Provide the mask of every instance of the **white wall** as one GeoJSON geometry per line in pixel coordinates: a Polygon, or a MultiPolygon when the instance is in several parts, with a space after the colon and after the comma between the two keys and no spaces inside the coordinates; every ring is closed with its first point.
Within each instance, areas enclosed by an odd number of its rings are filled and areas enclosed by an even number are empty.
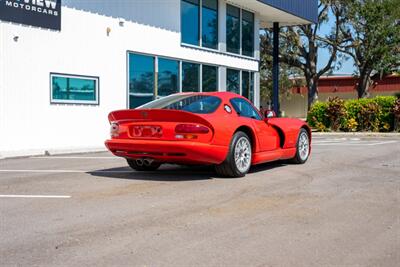
{"type": "Polygon", "coordinates": [[[34,154],[42,154],[45,150],[54,151],[68,151],[95,148],[103,148],[103,142],[108,136],[108,127],[107,115],[111,110],[127,108],[127,97],[126,52],[133,51],[244,69],[258,72],[258,61],[192,48],[182,47],[180,43],[180,0],[156,1],[111,1],[97,1],[90,10],[89,1],[66,0],[62,3],[68,5],[62,9],[62,28],[61,32],[8,23],[0,21],[0,157],[34,154]],[[96,106],[80,105],[50,104],[50,72],[96,76],[100,76],[100,105],[96,106]],[[122,17],[125,21],[123,28],[118,24],[122,17]],[[109,26],[111,31],[108,37],[106,30],[109,26]],[[17,43],[13,40],[14,36],[19,36],[17,43]]]}

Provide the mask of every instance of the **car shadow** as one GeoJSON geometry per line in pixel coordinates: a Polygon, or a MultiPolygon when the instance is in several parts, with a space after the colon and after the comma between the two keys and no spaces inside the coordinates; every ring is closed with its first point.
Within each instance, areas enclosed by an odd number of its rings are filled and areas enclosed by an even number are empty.
{"type": "Polygon", "coordinates": [[[256,165],[251,168],[249,172],[250,173],[256,173],[270,170],[272,169],[284,167],[288,165],[289,164],[285,161],[275,161],[273,162],[269,162],[261,164],[256,165]]]}
{"type": "MultiPolygon", "coordinates": [[[[168,181],[172,182],[181,181],[186,181],[205,180],[217,178],[225,178],[227,177],[222,177],[217,174],[212,166],[190,166],[168,165],[163,165],[159,170],[142,172],[133,170],[129,167],[121,167],[105,169],[102,169],[86,172],[93,176],[99,177],[121,179],[136,180],[159,181],[168,181]]],[[[254,166],[250,169],[249,174],[253,174],[269,170],[286,166],[288,164],[282,160],[277,162],[272,162],[261,164],[254,166]]]]}
{"type": "Polygon", "coordinates": [[[167,165],[162,165],[159,170],[153,171],[144,171],[146,172],[132,170],[130,167],[120,167],[116,168],[104,169],[86,172],[90,175],[100,177],[122,179],[137,180],[160,181],[183,181],[204,180],[216,178],[216,175],[212,166],[189,166],[167,165]]]}

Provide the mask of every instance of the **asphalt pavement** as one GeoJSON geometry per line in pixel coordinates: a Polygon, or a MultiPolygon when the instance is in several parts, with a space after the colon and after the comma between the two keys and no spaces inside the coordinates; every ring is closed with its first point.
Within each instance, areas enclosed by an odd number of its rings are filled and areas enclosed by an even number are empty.
{"type": "Polygon", "coordinates": [[[98,153],[6,159],[0,160],[0,266],[400,266],[400,138],[318,136],[313,139],[312,156],[305,165],[291,165],[284,162],[270,163],[253,167],[247,177],[231,179],[219,178],[209,167],[182,167],[171,165],[162,166],[159,171],[146,173],[131,171],[123,159],[117,158],[106,152],[98,153]]]}

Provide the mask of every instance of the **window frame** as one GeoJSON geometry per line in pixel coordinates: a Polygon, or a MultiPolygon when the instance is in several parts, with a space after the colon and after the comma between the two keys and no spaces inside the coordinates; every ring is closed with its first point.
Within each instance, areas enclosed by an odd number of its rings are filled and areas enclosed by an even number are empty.
{"type": "Polygon", "coordinates": [[[150,97],[151,96],[153,101],[157,96],[156,92],[158,77],[158,73],[156,72],[157,68],[156,69],[157,63],[157,56],[149,54],[132,52],[134,53],[128,53],[127,60],[127,96],[128,100],[127,101],[127,106],[129,110],[130,108],[131,103],[130,98],[132,96],[150,97]],[[153,89],[152,93],[139,93],[131,92],[130,89],[130,70],[131,72],[130,63],[130,58],[131,54],[133,56],[139,56],[152,58],[153,62],[152,61],[153,69],[153,89]]]}
{"type": "Polygon", "coordinates": [[[182,60],[181,63],[180,82],[181,85],[180,92],[186,93],[191,92],[194,92],[193,91],[184,91],[182,90],[184,89],[183,84],[184,79],[183,78],[184,72],[183,65],[186,64],[197,65],[198,67],[197,73],[198,73],[197,81],[198,87],[198,91],[194,91],[195,92],[193,93],[197,93],[202,92],[202,64],[197,62],[189,61],[182,60]]]}
{"type": "MultiPolygon", "coordinates": [[[[256,56],[255,46],[256,40],[255,41],[256,36],[255,32],[256,20],[256,16],[255,12],[241,7],[231,3],[227,3],[226,6],[230,5],[231,6],[239,9],[239,30],[240,34],[239,39],[239,53],[229,52],[228,49],[227,37],[226,40],[226,54],[237,56],[241,57],[254,59],[256,56]],[[244,55],[243,52],[243,11],[247,12],[252,14],[253,18],[253,38],[252,42],[253,42],[252,52],[252,56],[244,55]]],[[[227,35],[227,28],[225,25],[225,35],[227,35]]],[[[225,24],[227,24],[227,19],[225,19],[225,24]]],[[[226,15],[227,15],[227,11],[226,10],[226,15]]],[[[227,10],[228,8],[225,9],[227,10]]]]}
{"type": "Polygon", "coordinates": [[[228,91],[228,83],[227,85],[228,79],[228,70],[232,70],[239,71],[239,95],[244,97],[250,101],[252,103],[254,103],[255,99],[254,100],[255,92],[255,86],[254,84],[256,71],[246,70],[245,69],[233,68],[227,67],[226,70],[226,79],[225,83],[226,89],[227,92],[231,92],[233,91],[228,91]],[[250,88],[249,86],[250,91],[249,92],[249,96],[250,98],[243,96],[243,73],[245,72],[249,73],[249,82],[250,88]]]}
{"type": "Polygon", "coordinates": [[[227,3],[226,5],[226,9],[225,28],[225,36],[226,52],[231,55],[242,55],[242,42],[241,44],[242,36],[242,9],[239,7],[238,6],[227,3]],[[228,29],[227,25],[228,21],[228,6],[234,7],[234,8],[238,9],[238,15],[239,15],[237,19],[238,19],[239,29],[239,38],[238,42],[239,44],[238,53],[233,52],[229,51],[228,44],[228,29]]]}
{"type": "Polygon", "coordinates": [[[213,92],[218,92],[220,75],[219,76],[219,71],[220,67],[217,65],[210,64],[206,63],[202,63],[201,66],[201,91],[199,92],[204,92],[208,93],[213,92]],[[208,67],[212,67],[216,68],[216,91],[204,91],[204,80],[203,73],[204,75],[203,68],[204,66],[208,67]]]}
{"type": "Polygon", "coordinates": [[[239,75],[238,76],[238,86],[239,92],[237,94],[241,95],[242,89],[242,84],[241,86],[242,80],[242,69],[234,68],[227,68],[226,71],[226,91],[229,92],[235,93],[237,92],[230,91],[228,87],[228,72],[231,71],[237,71],[239,75]]]}
{"type": "Polygon", "coordinates": [[[255,29],[255,13],[245,9],[240,9],[240,36],[241,34],[240,43],[240,54],[243,56],[249,57],[253,58],[255,55],[255,33],[254,35],[255,29]],[[245,12],[250,13],[252,17],[252,39],[251,37],[252,43],[252,48],[251,55],[248,55],[244,54],[243,46],[244,40],[243,29],[243,25],[244,21],[248,22],[249,24],[249,21],[245,20],[243,14],[245,12]]]}
{"type": "Polygon", "coordinates": [[[54,72],[50,72],[49,76],[50,84],[50,104],[64,104],[91,105],[100,105],[100,77],[98,76],[84,75],[74,74],[62,73],[54,72]],[[53,77],[59,77],[63,78],[82,79],[91,80],[95,81],[95,100],[78,100],[58,99],[54,99],[53,96],[53,77]]]}
{"type": "Polygon", "coordinates": [[[198,27],[198,45],[194,44],[187,43],[183,41],[183,37],[182,24],[183,20],[182,15],[182,1],[186,1],[184,0],[180,0],[180,23],[181,45],[191,47],[199,48],[212,51],[219,51],[220,49],[219,41],[220,41],[219,35],[220,31],[219,26],[220,17],[219,13],[220,9],[220,5],[219,0],[216,0],[217,7],[216,11],[217,17],[217,43],[216,48],[211,48],[203,45],[203,37],[202,39],[203,31],[203,24],[202,26],[203,20],[203,0],[198,0],[199,2],[199,9],[198,16],[199,14],[198,27]]]}
{"type": "Polygon", "coordinates": [[[160,73],[159,69],[160,65],[160,60],[173,61],[177,63],[177,92],[175,93],[180,93],[181,91],[181,63],[182,61],[178,59],[169,58],[161,56],[155,56],[154,55],[156,64],[155,69],[155,80],[157,80],[156,82],[155,89],[154,96],[155,94],[155,99],[162,97],[166,97],[164,95],[160,96],[159,92],[160,80],[159,82],[160,77],[160,73]]]}

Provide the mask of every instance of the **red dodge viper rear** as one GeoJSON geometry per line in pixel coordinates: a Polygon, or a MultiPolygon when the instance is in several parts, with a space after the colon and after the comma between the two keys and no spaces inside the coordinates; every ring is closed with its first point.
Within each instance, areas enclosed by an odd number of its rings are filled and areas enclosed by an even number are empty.
{"type": "Polygon", "coordinates": [[[294,163],[301,164],[307,161],[311,150],[311,131],[306,123],[297,119],[267,117],[263,118],[262,114],[245,98],[234,93],[222,92],[213,93],[183,93],[171,95],[151,102],[132,110],[122,110],[111,112],[108,117],[111,125],[111,138],[105,142],[106,146],[114,155],[126,158],[129,166],[138,171],[156,170],[162,163],[214,165],[216,170],[219,175],[231,177],[240,177],[245,175],[253,165],[276,160],[288,159],[294,163]]]}

